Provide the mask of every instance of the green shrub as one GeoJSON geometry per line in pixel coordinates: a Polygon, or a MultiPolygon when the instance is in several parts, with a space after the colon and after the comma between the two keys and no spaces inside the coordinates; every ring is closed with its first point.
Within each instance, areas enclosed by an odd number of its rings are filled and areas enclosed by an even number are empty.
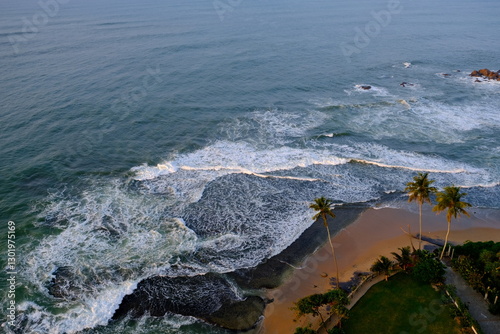
{"type": "Polygon", "coordinates": [[[434,258],[423,258],[417,263],[413,269],[412,275],[419,281],[425,283],[440,283],[444,282],[445,266],[438,260],[434,258]]]}
{"type": "Polygon", "coordinates": [[[317,332],[309,328],[299,327],[295,330],[294,334],[316,334],[317,332]]]}
{"type": "Polygon", "coordinates": [[[336,289],[335,290],[331,290],[323,294],[314,294],[300,299],[294,303],[294,307],[292,308],[296,313],[299,318],[305,315],[310,314],[315,317],[318,316],[321,318],[321,323],[325,323],[321,311],[322,307],[329,307],[329,315],[336,315],[340,317],[340,319],[348,317],[348,310],[346,306],[349,302],[348,297],[344,290],[336,289]]]}
{"type": "Polygon", "coordinates": [[[490,313],[496,315],[500,315],[500,302],[497,302],[497,304],[490,304],[488,309],[490,313]]]}

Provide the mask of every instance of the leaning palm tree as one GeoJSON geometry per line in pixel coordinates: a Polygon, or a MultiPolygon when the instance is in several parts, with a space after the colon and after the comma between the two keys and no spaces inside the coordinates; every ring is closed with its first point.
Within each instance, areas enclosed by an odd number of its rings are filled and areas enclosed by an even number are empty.
{"type": "Polygon", "coordinates": [[[385,280],[388,281],[389,276],[393,267],[393,262],[386,257],[384,256],[380,256],[380,258],[375,261],[371,267],[370,270],[378,274],[384,274],[385,276],[385,280]]]}
{"type": "Polygon", "coordinates": [[[451,218],[453,217],[456,219],[462,215],[470,216],[468,212],[464,209],[472,206],[469,203],[461,201],[461,198],[468,194],[460,192],[460,187],[452,186],[444,187],[444,191],[438,192],[436,197],[437,205],[434,206],[433,211],[437,211],[438,215],[441,211],[447,210],[447,217],[446,215],[448,226],[447,233],[445,238],[445,242],[440,258],[441,259],[443,258],[447,243],[451,225],[451,218]]]}
{"type": "Polygon", "coordinates": [[[422,233],[422,205],[426,202],[431,203],[430,198],[430,194],[435,192],[438,190],[434,187],[429,186],[435,181],[427,179],[428,173],[420,173],[419,171],[418,175],[413,177],[414,182],[408,182],[406,187],[404,191],[408,193],[409,197],[408,201],[411,202],[415,200],[418,202],[419,206],[419,250],[421,249],[422,233]]]}
{"type": "Polygon", "coordinates": [[[314,199],[314,203],[310,204],[309,208],[313,209],[318,212],[311,218],[316,221],[320,217],[322,218],[325,227],[327,231],[328,238],[334,260],[335,267],[336,271],[336,288],[339,289],[339,273],[337,261],[333,245],[327,220],[327,215],[335,219],[335,215],[332,211],[331,207],[332,201],[323,197],[314,199]]]}

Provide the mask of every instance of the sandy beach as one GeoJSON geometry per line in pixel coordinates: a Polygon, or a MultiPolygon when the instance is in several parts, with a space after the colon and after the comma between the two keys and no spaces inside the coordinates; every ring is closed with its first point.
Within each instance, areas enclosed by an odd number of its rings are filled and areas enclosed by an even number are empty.
{"type": "MultiPolygon", "coordinates": [[[[406,230],[411,229],[412,234],[418,233],[418,227],[419,216],[416,208],[409,206],[404,209],[383,208],[379,209],[371,208],[363,212],[356,221],[340,231],[332,238],[337,256],[341,282],[348,281],[356,271],[367,272],[378,256],[383,255],[393,258],[390,253],[396,251],[400,247],[409,246],[411,241],[409,237],[402,229],[406,230]]],[[[263,322],[259,330],[260,333],[285,334],[293,333],[296,327],[306,326],[310,322],[316,325],[320,323],[318,319],[304,317],[295,321],[295,313],[290,309],[296,300],[311,294],[324,292],[331,288],[330,278],[335,276],[335,272],[330,247],[326,244],[304,260],[302,264],[294,270],[283,284],[277,288],[267,291],[267,297],[275,300],[266,307],[263,322]]],[[[500,240],[500,210],[483,210],[474,208],[469,211],[471,217],[462,217],[457,220],[452,220],[452,227],[449,238],[451,243],[462,243],[467,240],[476,241],[500,240]]],[[[445,212],[438,215],[431,211],[431,206],[424,206],[422,225],[423,235],[435,239],[444,239],[447,226],[445,212]]],[[[412,239],[413,245],[418,248],[418,239],[412,239]]],[[[422,242],[422,246],[428,243],[422,242]]]]}

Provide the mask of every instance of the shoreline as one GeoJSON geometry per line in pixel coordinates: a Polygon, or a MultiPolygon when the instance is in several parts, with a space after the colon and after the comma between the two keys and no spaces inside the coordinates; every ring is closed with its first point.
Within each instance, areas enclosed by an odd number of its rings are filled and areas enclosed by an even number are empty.
{"type": "MultiPolygon", "coordinates": [[[[413,203],[408,203],[402,208],[367,208],[350,224],[344,227],[332,237],[338,261],[340,281],[344,282],[349,281],[355,272],[368,272],[371,265],[381,254],[392,258],[391,252],[395,252],[401,247],[410,246],[410,238],[402,229],[408,231],[409,224],[413,235],[418,234],[418,226],[419,214],[413,211],[418,207],[413,203]]],[[[295,322],[295,314],[290,308],[296,300],[312,294],[325,292],[331,288],[330,278],[335,277],[329,244],[324,244],[313,253],[307,256],[290,272],[279,286],[266,290],[265,297],[273,301],[266,306],[264,317],[258,329],[259,333],[287,334],[293,333],[296,327],[304,327],[310,322],[314,325],[319,325],[319,319],[303,317],[295,322]]],[[[500,241],[500,210],[472,208],[469,212],[471,217],[463,217],[452,221],[449,243],[462,243],[467,240],[476,241],[500,241]]],[[[431,206],[424,204],[422,216],[422,235],[434,239],[444,239],[447,226],[445,213],[437,214],[431,211],[431,206]]],[[[412,239],[414,247],[418,249],[418,239],[412,239]]],[[[328,223],[335,226],[336,218],[328,223]]],[[[422,241],[422,248],[430,243],[422,241]]],[[[336,208],[334,212],[339,216],[336,208]]]]}
{"type": "MultiPolygon", "coordinates": [[[[236,281],[239,286],[246,290],[274,289],[279,287],[288,279],[295,268],[300,266],[310,255],[315,253],[324,246],[327,241],[327,237],[322,221],[317,221],[307,228],[293,243],[280,253],[270,258],[264,262],[253,268],[235,270],[235,272],[227,273],[230,278],[236,281]]],[[[329,228],[332,233],[337,233],[357,220],[362,213],[370,207],[363,203],[361,204],[351,204],[335,208],[336,219],[328,219],[329,228]]]]}

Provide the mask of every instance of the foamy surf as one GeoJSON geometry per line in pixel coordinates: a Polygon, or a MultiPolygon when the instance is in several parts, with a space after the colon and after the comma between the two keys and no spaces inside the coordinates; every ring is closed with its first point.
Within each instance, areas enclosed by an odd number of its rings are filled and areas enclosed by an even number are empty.
{"type": "Polygon", "coordinates": [[[235,173],[256,174],[269,173],[280,170],[289,170],[298,167],[304,167],[316,164],[333,165],[346,163],[348,160],[333,156],[328,150],[307,150],[288,147],[282,147],[260,150],[247,143],[242,142],[238,143],[225,141],[218,141],[212,145],[192,153],[178,156],[175,160],[162,163],[156,166],[140,166],[130,169],[136,173],[135,178],[139,180],[153,179],[160,176],[172,173],[179,169],[187,171],[202,171],[213,172],[215,177],[227,174],[235,173]],[[167,168],[163,166],[172,166],[167,168]]]}
{"type": "Polygon", "coordinates": [[[110,287],[95,297],[86,297],[81,303],[73,305],[59,305],[63,308],[66,308],[66,312],[60,313],[61,312],[54,313],[34,302],[21,302],[18,308],[19,314],[19,322],[23,322],[23,333],[66,333],[71,334],[80,332],[84,330],[107,325],[114,312],[118,307],[124,296],[131,293],[136,287],[138,282],[123,282],[122,284],[110,287]]]}
{"type": "Polygon", "coordinates": [[[453,184],[472,187],[492,183],[492,178],[485,170],[437,157],[391,149],[382,145],[363,143],[338,144],[330,142],[317,142],[309,148],[272,147],[263,150],[244,143],[217,142],[200,150],[178,156],[155,167],[141,166],[132,169],[137,175],[132,179],[101,180],[77,197],[68,197],[63,194],[55,195],[43,216],[56,217],[50,224],[61,229],[61,233],[46,238],[25,258],[26,278],[48,297],[45,289],[53,276],[55,267],[68,266],[83,274],[75,300],[60,301],[67,310],[57,316],[46,310],[26,311],[32,322],[33,328],[57,328],[69,333],[75,333],[85,328],[105,326],[124,294],[129,293],[140,279],[154,274],[193,275],[209,272],[227,272],[240,268],[252,267],[285,249],[312,223],[312,213],[307,207],[312,198],[322,195],[333,198],[340,203],[366,202],[377,200],[389,192],[401,191],[405,184],[416,171],[429,171],[439,184],[453,184]]]}
{"type": "MultiPolygon", "coordinates": [[[[216,140],[197,150],[177,154],[154,166],[144,165],[133,167],[125,177],[106,177],[90,180],[90,186],[75,194],[53,193],[41,216],[47,218],[45,223],[60,232],[45,238],[23,259],[26,269],[23,275],[44,298],[52,298],[47,289],[58,268],[65,267],[72,273],[77,273],[71,296],[58,302],[64,311],[56,315],[40,306],[27,306],[25,312],[33,328],[57,328],[69,333],[105,325],[123,296],[143,278],[153,275],[186,276],[211,272],[226,273],[237,269],[253,267],[284,250],[313,223],[308,205],[315,197],[324,196],[334,199],[336,204],[371,202],[402,191],[406,183],[418,172],[429,172],[438,186],[453,184],[467,188],[476,204],[491,205],[490,192],[494,194],[499,190],[494,171],[478,167],[471,163],[448,159],[438,155],[392,148],[381,143],[361,141],[353,136],[337,136],[337,129],[325,129],[325,121],[337,125],[348,111],[356,110],[357,115],[339,126],[343,133],[362,134],[374,139],[398,136],[411,136],[451,142],[461,140],[468,131],[488,126],[499,117],[485,106],[467,105],[455,110],[450,106],[421,99],[412,99],[411,109],[405,108],[405,103],[394,101],[347,105],[332,112],[305,112],[306,125],[300,129],[301,115],[276,110],[252,113],[221,125],[221,131],[229,135],[226,139],[216,140]],[[456,132],[454,136],[434,129],[436,118],[456,132]],[[477,113],[477,117],[455,117],[467,110],[477,113]],[[392,119],[399,119],[397,128],[392,119]]],[[[387,206],[397,206],[399,201],[381,204],[387,206]]]]}

